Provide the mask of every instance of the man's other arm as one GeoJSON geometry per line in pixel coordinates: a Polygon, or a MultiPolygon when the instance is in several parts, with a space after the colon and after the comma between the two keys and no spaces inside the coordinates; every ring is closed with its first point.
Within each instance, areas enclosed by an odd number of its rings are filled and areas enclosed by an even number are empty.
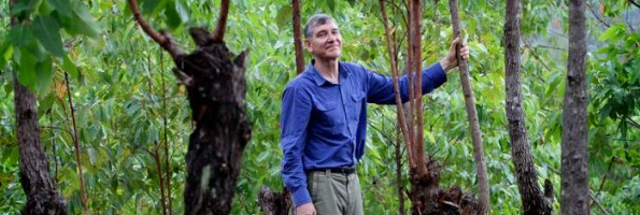
{"type": "Polygon", "coordinates": [[[312,105],[312,101],[310,95],[298,86],[290,85],[285,90],[283,94],[281,113],[281,147],[283,151],[283,157],[281,165],[281,172],[285,185],[292,193],[294,204],[298,206],[312,201],[307,187],[305,174],[302,162],[302,157],[307,133],[306,129],[309,121],[312,105]]]}

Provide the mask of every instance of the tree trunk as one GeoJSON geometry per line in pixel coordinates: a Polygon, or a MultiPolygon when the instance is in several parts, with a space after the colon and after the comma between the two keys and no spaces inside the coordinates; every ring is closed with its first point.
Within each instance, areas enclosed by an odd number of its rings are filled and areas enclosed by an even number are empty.
{"type": "Polygon", "coordinates": [[[38,120],[38,115],[36,107],[36,99],[35,95],[19,83],[14,72],[14,94],[15,110],[17,126],[17,136],[20,153],[20,161],[19,165],[20,171],[20,181],[27,198],[27,202],[22,214],[30,215],[49,214],[66,214],[66,201],[56,189],[55,185],[51,179],[49,173],[49,164],[42,146],[40,143],[40,138],[38,120]]]}
{"type": "Polygon", "coordinates": [[[569,58],[567,68],[567,76],[564,99],[563,118],[562,149],[562,156],[561,173],[562,177],[561,192],[561,214],[570,215],[578,214],[585,215],[590,213],[589,203],[588,168],[588,159],[587,146],[588,142],[587,117],[587,86],[585,70],[586,50],[585,16],[584,12],[585,8],[584,1],[576,0],[569,0],[569,58]]]}
{"type": "Polygon", "coordinates": [[[286,187],[284,188],[282,193],[278,193],[274,192],[269,188],[264,185],[259,192],[258,198],[260,207],[265,215],[287,215],[292,208],[293,204],[291,198],[290,193],[286,187]]]}
{"type": "Polygon", "coordinates": [[[186,159],[187,171],[187,182],[185,190],[185,214],[229,214],[236,187],[243,151],[251,135],[250,126],[245,117],[245,92],[244,65],[245,51],[232,60],[233,55],[224,44],[199,40],[204,38],[209,41],[210,37],[198,37],[196,32],[201,32],[209,35],[205,29],[191,28],[193,38],[198,45],[193,53],[176,59],[177,73],[182,72],[191,78],[187,87],[189,100],[192,111],[192,118],[196,127],[191,135],[186,159]]]}
{"type": "Polygon", "coordinates": [[[241,161],[244,149],[251,136],[251,129],[245,115],[245,97],[246,93],[245,70],[245,58],[248,52],[243,52],[236,56],[228,50],[223,41],[225,29],[229,8],[229,0],[222,0],[219,20],[214,32],[210,32],[203,28],[190,28],[189,32],[196,45],[195,50],[186,56],[167,31],[156,32],[142,17],[136,0],[128,0],[129,5],[135,19],[143,31],[171,55],[177,67],[173,70],[174,74],[187,89],[190,106],[192,113],[192,120],[195,125],[195,129],[190,136],[189,145],[186,157],[187,173],[187,179],[184,194],[185,214],[229,214],[235,192],[237,178],[239,174],[241,161]]]}
{"type": "Polygon", "coordinates": [[[299,0],[292,0],[293,15],[292,16],[293,34],[295,50],[297,75],[303,72],[305,68],[305,62],[304,58],[303,51],[301,36],[301,24],[300,11],[299,0]]]}
{"type": "MultiPolygon", "coordinates": [[[[483,146],[476,108],[475,107],[475,100],[469,79],[468,64],[467,60],[463,59],[459,54],[459,45],[456,52],[457,54],[458,67],[461,75],[461,84],[462,86],[466,104],[466,109],[472,137],[472,142],[474,149],[474,157],[476,165],[478,183],[479,201],[480,199],[479,210],[480,214],[484,215],[488,213],[490,206],[490,200],[489,185],[485,161],[483,157],[483,146]]],[[[461,38],[460,33],[460,23],[458,15],[458,11],[457,0],[450,0],[450,6],[454,37],[461,38]]]]}
{"type": "MultiPolygon", "coordinates": [[[[36,99],[35,95],[17,81],[17,74],[15,70],[13,74],[14,98],[15,110],[17,129],[17,135],[20,157],[19,161],[20,179],[21,184],[27,198],[27,202],[22,212],[26,215],[55,214],[66,214],[67,205],[65,200],[56,189],[55,184],[50,177],[49,172],[49,164],[46,155],[40,142],[40,137],[38,119],[38,113],[36,107],[36,99]]],[[[16,19],[12,15],[11,20],[11,26],[16,24],[16,19]]],[[[10,0],[8,5],[12,8],[15,4],[15,0],[10,0]]]]}
{"type": "MultiPolygon", "coordinates": [[[[380,0],[380,4],[385,30],[385,36],[391,62],[397,108],[398,124],[407,145],[407,156],[409,161],[410,171],[408,176],[411,184],[411,189],[409,195],[412,205],[412,214],[478,214],[478,206],[472,194],[463,194],[460,188],[454,186],[446,191],[439,187],[440,171],[440,166],[432,159],[425,155],[424,149],[418,145],[422,146],[424,143],[420,137],[416,137],[411,133],[415,131],[416,136],[421,136],[423,127],[422,120],[422,112],[416,109],[423,109],[420,101],[421,97],[420,86],[416,86],[415,92],[418,97],[416,102],[409,102],[403,106],[400,99],[398,79],[398,68],[396,60],[397,52],[394,48],[393,42],[391,39],[386,10],[384,4],[384,0],[380,0]],[[418,123],[412,123],[413,119],[411,113],[414,108],[418,119],[418,123]]],[[[408,72],[409,77],[413,77],[412,70],[420,74],[421,57],[419,57],[420,49],[420,44],[413,43],[420,40],[420,24],[417,20],[421,19],[420,12],[420,1],[412,1],[410,4],[409,36],[411,45],[408,50],[409,53],[408,72]]],[[[413,100],[413,95],[411,92],[414,86],[409,86],[410,95],[408,100],[413,100]]],[[[396,147],[396,156],[399,156],[399,147],[396,147]]],[[[398,181],[401,181],[401,174],[398,172],[398,181]]],[[[397,171],[401,169],[401,165],[397,165],[397,171]]],[[[419,75],[416,82],[421,83],[419,75]]],[[[402,190],[402,184],[397,185],[402,190]]],[[[399,197],[404,198],[401,192],[399,197]]],[[[409,83],[414,83],[410,79],[409,83]]]]}
{"type": "Polygon", "coordinates": [[[520,90],[521,85],[520,80],[520,57],[519,53],[520,39],[520,27],[518,15],[520,8],[520,2],[517,0],[508,0],[507,3],[504,29],[506,88],[506,111],[509,124],[509,131],[512,156],[516,171],[519,190],[521,195],[524,214],[551,214],[550,202],[545,199],[539,187],[537,175],[530,151],[530,146],[527,137],[527,132],[525,126],[524,114],[521,105],[522,96],[520,90]]]}

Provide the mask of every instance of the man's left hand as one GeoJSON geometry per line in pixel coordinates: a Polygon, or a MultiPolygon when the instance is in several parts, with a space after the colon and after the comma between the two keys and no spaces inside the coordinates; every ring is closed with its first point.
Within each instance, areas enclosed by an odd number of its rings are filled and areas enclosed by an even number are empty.
{"type": "Polygon", "coordinates": [[[458,66],[458,62],[456,54],[456,47],[459,43],[461,45],[460,50],[460,54],[463,60],[468,60],[469,54],[469,50],[467,44],[458,37],[453,42],[451,46],[449,51],[444,58],[440,60],[440,63],[442,67],[445,71],[446,72],[450,71],[454,67],[458,66]]]}

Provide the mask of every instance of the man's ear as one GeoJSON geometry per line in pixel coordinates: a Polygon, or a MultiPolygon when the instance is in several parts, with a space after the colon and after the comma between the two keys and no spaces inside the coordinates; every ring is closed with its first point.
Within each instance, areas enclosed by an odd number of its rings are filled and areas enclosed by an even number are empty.
{"type": "Polygon", "coordinates": [[[305,39],[304,42],[304,47],[307,51],[312,52],[311,42],[307,39],[305,39]]]}

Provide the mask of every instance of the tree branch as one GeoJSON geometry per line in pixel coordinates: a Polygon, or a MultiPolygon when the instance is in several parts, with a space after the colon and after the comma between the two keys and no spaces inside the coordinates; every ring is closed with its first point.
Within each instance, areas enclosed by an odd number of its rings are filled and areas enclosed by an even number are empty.
{"type": "Polygon", "coordinates": [[[610,25],[600,18],[594,10],[590,2],[585,2],[586,4],[589,8],[589,9],[595,18],[602,24],[607,27],[610,27],[610,25]]]}
{"type": "Polygon", "coordinates": [[[590,193],[589,195],[590,197],[602,212],[607,215],[611,215],[610,214],[601,204],[595,197],[594,195],[590,193]]]}
{"type": "Polygon", "coordinates": [[[219,19],[218,18],[218,23],[214,32],[212,40],[215,42],[222,42],[224,36],[226,24],[227,19],[229,10],[229,0],[222,0],[221,3],[221,9],[219,19]]]}
{"type": "Polygon", "coordinates": [[[638,8],[640,9],[640,4],[639,4],[633,0],[628,0],[628,2],[632,4],[638,8]]]}
{"type": "Polygon", "coordinates": [[[169,52],[173,59],[176,59],[184,53],[182,51],[168,33],[163,31],[159,33],[152,28],[147,21],[143,18],[141,14],[136,0],[128,0],[130,7],[136,21],[147,35],[149,36],[164,49],[169,52]]]}
{"type": "Polygon", "coordinates": [[[640,129],[640,124],[632,119],[631,118],[627,118],[626,122],[634,127],[638,129],[640,129]]]}

